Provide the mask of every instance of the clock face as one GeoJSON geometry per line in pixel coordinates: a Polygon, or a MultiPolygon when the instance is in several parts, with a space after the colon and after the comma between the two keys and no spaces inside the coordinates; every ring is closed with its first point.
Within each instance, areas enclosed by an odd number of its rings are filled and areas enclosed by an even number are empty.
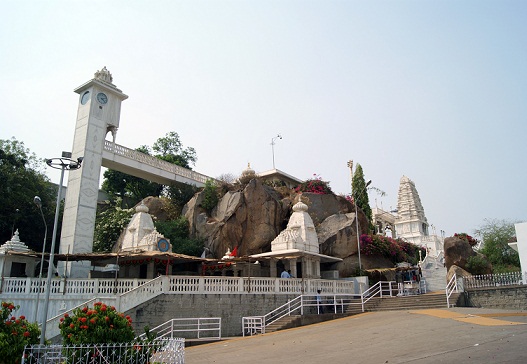
{"type": "Polygon", "coordinates": [[[108,97],[103,93],[98,93],[97,96],[97,101],[102,104],[106,104],[108,101],[108,97]]]}
{"type": "Polygon", "coordinates": [[[83,93],[81,97],[81,104],[84,105],[87,103],[90,98],[90,91],[87,91],[83,93]]]}
{"type": "Polygon", "coordinates": [[[169,250],[170,246],[168,241],[165,239],[161,238],[158,242],[158,248],[161,252],[165,252],[169,250]]]}

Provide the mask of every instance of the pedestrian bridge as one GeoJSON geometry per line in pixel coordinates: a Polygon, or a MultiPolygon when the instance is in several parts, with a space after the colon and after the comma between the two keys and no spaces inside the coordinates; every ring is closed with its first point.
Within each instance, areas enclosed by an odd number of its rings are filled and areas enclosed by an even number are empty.
{"type": "Polygon", "coordinates": [[[102,166],[127,174],[131,175],[164,185],[169,185],[175,182],[180,182],[200,187],[204,186],[209,177],[186,168],[164,161],[157,158],[123,146],[116,144],[111,141],[105,140],[102,158],[102,166]]]}

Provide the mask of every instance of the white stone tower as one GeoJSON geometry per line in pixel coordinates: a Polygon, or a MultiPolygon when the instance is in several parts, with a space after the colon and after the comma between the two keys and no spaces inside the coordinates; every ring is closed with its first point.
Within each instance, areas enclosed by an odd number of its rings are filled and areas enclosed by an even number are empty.
{"type": "Polygon", "coordinates": [[[428,224],[420,198],[414,183],[408,177],[404,176],[400,179],[400,183],[398,195],[398,203],[397,207],[398,211],[398,216],[395,221],[397,236],[415,244],[420,244],[422,236],[428,236],[428,224]]]}
{"type": "MultiPolygon", "coordinates": [[[[73,90],[80,95],[72,152],[72,158],[84,157],[82,167],[78,173],[69,173],[68,184],[60,244],[60,254],[92,252],[93,242],[93,229],[96,211],[100,174],[105,137],[108,132],[112,133],[114,143],[119,124],[121,107],[121,102],[128,97],[112,83],[114,79],[105,66],[102,70],[96,72],[93,79],[73,90]]],[[[65,270],[64,266],[59,267],[59,274],[67,273],[69,277],[87,277],[90,267],[89,262],[83,265],[82,262],[73,265],[65,270]]]]}

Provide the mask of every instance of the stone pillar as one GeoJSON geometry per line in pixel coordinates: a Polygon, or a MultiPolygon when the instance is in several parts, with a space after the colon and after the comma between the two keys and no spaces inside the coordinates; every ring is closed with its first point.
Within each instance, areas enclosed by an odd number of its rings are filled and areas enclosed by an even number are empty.
{"type": "Polygon", "coordinates": [[[275,278],[278,277],[277,270],[277,263],[276,259],[272,258],[270,260],[270,276],[271,278],[275,278]]]}
{"type": "Polygon", "coordinates": [[[298,277],[297,272],[297,260],[298,259],[294,258],[290,260],[290,263],[291,275],[296,278],[298,277]]]}

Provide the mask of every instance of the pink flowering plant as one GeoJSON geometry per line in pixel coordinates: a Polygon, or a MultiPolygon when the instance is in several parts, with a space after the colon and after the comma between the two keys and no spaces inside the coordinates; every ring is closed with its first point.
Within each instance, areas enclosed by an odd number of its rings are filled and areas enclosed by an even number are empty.
{"type": "Polygon", "coordinates": [[[426,249],[400,239],[395,239],[381,235],[371,234],[363,234],[360,238],[360,242],[361,254],[368,256],[381,256],[390,259],[393,263],[406,262],[416,264],[419,259],[419,250],[422,250],[422,256],[424,257],[426,253],[426,249]]]}
{"type": "Polygon", "coordinates": [[[0,314],[0,364],[16,364],[21,362],[23,352],[25,345],[39,344],[40,332],[37,323],[31,323],[22,315],[17,317],[13,314],[19,307],[10,302],[2,302],[0,314]]]}
{"type": "Polygon", "coordinates": [[[130,317],[116,311],[115,307],[107,305],[101,302],[96,302],[92,308],[87,307],[75,309],[72,315],[66,314],[61,318],[59,326],[64,345],[79,344],[104,343],[123,343],[132,342],[135,337],[135,333],[132,327],[132,321],[130,317]]]}
{"type": "Polygon", "coordinates": [[[467,241],[471,246],[474,246],[478,244],[479,242],[478,240],[471,236],[465,233],[456,233],[455,232],[454,237],[460,238],[459,239],[467,241]]]}
{"type": "Polygon", "coordinates": [[[313,174],[313,178],[307,180],[295,188],[295,192],[304,192],[316,194],[332,194],[333,192],[329,186],[329,182],[323,181],[321,177],[317,174],[313,174]]]}

